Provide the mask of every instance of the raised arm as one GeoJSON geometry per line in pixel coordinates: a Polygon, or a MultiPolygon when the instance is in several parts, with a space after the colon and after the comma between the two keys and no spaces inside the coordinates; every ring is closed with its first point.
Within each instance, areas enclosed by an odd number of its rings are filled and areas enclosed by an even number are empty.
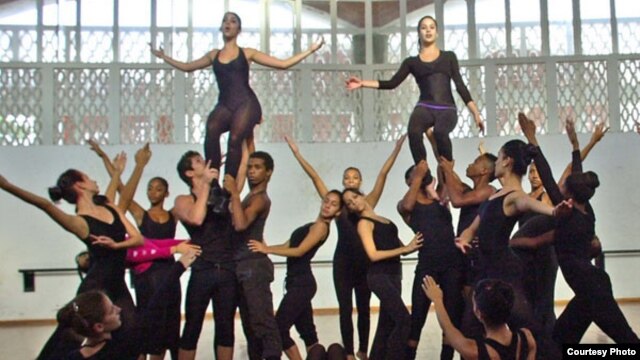
{"type": "Polygon", "coordinates": [[[297,145],[294,140],[286,136],[285,135],[285,139],[294,156],[305,172],[309,177],[312,181],[315,188],[321,198],[323,198],[329,191],[323,180],[321,179],[319,175],[309,162],[302,156],[297,145]]]}
{"type": "Polygon", "coordinates": [[[346,86],[348,90],[352,90],[360,88],[387,89],[394,89],[402,83],[407,77],[410,73],[409,58],[406,58],[403,62],[398,70],[390,80],[363,80],[355,76],[350,76],[346,82],[346,86]]]}
{"type": "Polygon", "coordinates": [[[152,155],[149,147],[149,143],[147,143],[135,153],[135,167],[129,179],[123,188],[120,195],[118,206],[123,212],[130,208],[130,206],[133,201],[133,197],[137,188],[144,169],[152,155]]]}
{"type": "Polygon", "coordinates": [[[207,202],[210,189],[210,185],[213,180],[218,178],[218,170],[209,167],[211,161],[207,162],[203,175],[202,173],[192,179],[193,184],[192,191],[195,196],[187,195],[183,195],[176,197],[172,212],[176,219],[185,223],[198,226],[202,224],[207,214],[207,202]]]}
{"type": "Polygon", "coordinates": [[[83,239],[88,236],[89,229],[85,220],[79,216],[67,214],[58,208],[54,203],[40,196],[34,194],[11,183],[0,174],[0,188],[22,200],[42,210],[52,219],[67,231],[77,236],[78,238],[83,239]]]}
{"type": "Polygon", "coordinates": [[[307,235],[299,245],[300,246],[291,248],[288,241],[280,245],[268,246],[263,242],[252,240],[251,239],[248,245],[253,252],[258,252],[266,254],[272,254],[285,257],[300,257],[304,255],[318,244],[326,240],[329,233],[329,224],[324,222],[317,222],[311,226],[307,235]]]}
{"type": "Polygon", "coordinates": [[[395,146],[392,152],[388,158],[383,165],[377,177],[373,190],[365,196],[365,199],[374,209],[377,204],[383,191],[386,180],[388,174],[395,162],[400,151],[401,151],[403,143],[406,138],[406,134],[400,137],[396,142],[395,146]]]}
{"type": "Polygon", "coordinates": [[[422,245],[423,238],[421,233],[417,233],[408,245],[401,246],[397,248],[389,250],[378,250],[375,245],[373,234],[374,224],[370,221],[362,218],[358,223],[357,230],[368,258],[373,262],[408,254],[419,249],[422,245]]]}
{"type": "Polygon", "coordinates": [[[491,186],[485,186],[465,192],[465,187],[458,175],[455,172],[453,166],[454,163],[443,157],[440,157],[440,165],[445,177],[445,185],[447,189],[451,203],[454,207],[458,208],[466,206],[475,205],[479,204],[488,199],[496,190],[491,186]]]}
{"type": "MultiPolygon", "coordinates": [[[[609,127],[605,127],[605,123],[603,122],[598,124],[597,124],[591,137],[590,140],[584,148],[580,152],[580,163],[586,159],[588,155],[595,146],[604,136],[609,129],[609,127]]],[[[572,172],[574,167],[577,167],[576,159],[573,159],[571,164],[567,165],[558,183],[560,187],[562,187],[567,178],[572,172]]],[[[577,150],[574,146],[574,151],[577,150]]],[[[569,134],[569,131],[566,132],[569,134]]],[[[574,128],[572,125],[572,129],[574,128]]],[[[573,131],[575,132],[575,128],[573,131]]],[[[569,121],[569,119],[566,120],[569,121]]]]}
{"type": "Polygon", "coordinates": [[[115,204],[115,199],[118,188],[121,184],[120,177],[126,165],[127,158],[125,152],[121,152],[114,157],[113,166],[114,171],[111,175],[110,181],[105,192],[105,196],[111,204],[115,204]]]}
{"type": "Polygon", "coordinates": [[[476,342],[473,340],[465,337],[455,326],[451,321],[443,302],[443,293],[433,278],[429,276],[427,276],[423,279],[422,288],[426,296],[433,302],[439,324],[448,343],[465,359],[478,359],[478,350],[476,342]]]}
{"type": "Polygon", "coordinates": [[[416,166],[411,181],[410,186],[408,190],[402,199],[398,204],[397,209],[399,213],[408,224],[409,218],[410,220],[410,215],[414,208],[417,201],[418,194],[419,194],[422,182],[428,170],[428,166],[426,160],[421,160],[416,166]]]}
{"type": "Polygon", "coordinates": [[[157,49],[152,47],[151,43],[149,43],[150,49],[153,54],[157,57],[161,59],[166,63],[175,68],[184,72],[191,72],[196,70],[203,69],[211,65],[215,56],[218,51],[217,49],[212,50],[200,58],[196,60],[189,62],[183,62],[176,60],[165,54],[162,46],[157,49]]]}
{"type": "Polygon", "coordinates": [[[254,49],[250,48],[245,48],[245,53],[248,60],[251,60],[261,65],[276,69],[285,70],[299,63],[322,47],[324,43],[324,38],[321,37],[318,41],[313,44],[306,50],[300,53],[294,55],[286,59],[279,59],[254,49]]]}
{"type": "Polygon", "coordinates": [[[270,205],[270,200],[265,196],[252,196],[247,207],[243,208],[239,193],[234,178],[229,174],[225,174],[224,187],[230,194],[230,204],[233,227],[238,232],[246,230],[258,217],[269,209],[270,205]]]}
{"type": "MultiPolygon", "coordinates": [[[[102,160],[106,170],[110,177],[112,176],[115,170],[113,165],[107,154],[103,150],[96,141],[90,139],[86,141],[90,146],[91,150],[95,152],[100,158],[102,160]]],[[[132,199],[128,208],[128,210],[133,216],[135,220],[137,225],[141,225],[145,210],[136,202],[136,201],[132,199]]],[[[118,191],[121,191],[124,186],[120,181],[118,187],[118,191]]]]}

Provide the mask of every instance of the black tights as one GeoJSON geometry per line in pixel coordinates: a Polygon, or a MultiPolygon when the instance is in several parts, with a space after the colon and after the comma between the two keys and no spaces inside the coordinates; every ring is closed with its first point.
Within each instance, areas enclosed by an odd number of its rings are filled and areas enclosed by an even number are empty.
{"type": "Polygon", "coordinates": [[[449,136],[450,132],[455,128],[457,121],[457,113],[455,109],[451,109],[437,110],[418,105],[414,109],[410,117],[408,125],[408,135],[411,152],[415,163],[426,159],[426,150],[423,141],[426,129],[433,127],[436,144],[439,155],[444,157],[451,161],[453,160],[452,153],[452,145],[449,136]]]}
{"type": "Polygon", "coordinates": [[[211,161],[211,167],[219,169],[221,165],[221,159],[220,138],[223,133],[229,131],[228,147],[226,158],[226,168],[225,173],[236,177],[241,160],[242,154],[242,142],[246,139],[251,136],[254,126],[258,124],[262,115],[259,102],[250,100],[233,110],[223,105],[218,104],[209,115],[207,120],[205,140],[205,158],[211,161]]]}

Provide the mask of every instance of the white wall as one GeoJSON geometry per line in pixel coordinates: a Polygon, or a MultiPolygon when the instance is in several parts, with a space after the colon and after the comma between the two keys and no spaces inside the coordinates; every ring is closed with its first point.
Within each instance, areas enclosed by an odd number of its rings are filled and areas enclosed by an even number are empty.
{"type": "MultiPolygon", "coordinates": [[[[0,253],[3,259],[0,263],[0,320],[53,318],[56,309],[74,296],[79,281],[77,275],[37,275],[36,292],[22,292],[22,277],[19,268],[72,267],[74,255],[83,249],[83,244],[58,226],[39,210],[3,192],[0,196],[0,253]]],[[[597,230],[605,249],[638,249],[640,190],[636,183],[640,176],[640,168],[637,156],[640,149],[640,137],[636,134],[608,134],[585,163],[585,169],[596,171],[600,175],[601,186],[592,202],[597,214],[597,230]]],[[[77,146],[0,147],[0,173],[10,181],[45,197],[46,188],[54,184],[59,174],[71,166],[92,175],[104,189],[109,181],[98,159],[87,147],[77,146]]],[[[314,219],[319,209],[319,200],[311,183],[302,171],[285,144],[259,144],[258,148],[272,153],[276,165],[269,192],[273,203],[265,234],[267,241],[274,243],[285,241],[296,227],[314,219]]],[[[301,151],[324,178],[328,187],[341,188],[341,175],[344,168],[352,165],[361,168],[365,180],[362,190],[369,191],[382,164],[392,149],[394,143],[356,143],[352,144],[300,144],[301,151]]],[[[166,177],[170,184],[171,197],[167,204],[173,204],[173,197],[188,190],[179,179],[174,168],[183,151],[202,148],[198,145],[154,145],[152,159],[142,179],[141,189],[150,177],[157,175],[166,177]]],[[[412,161],[407,143],[389,175],[385,191],[376,211],[398,223],[403,241],[411,239],[411,231],[396,214],[395,205],[406,190],[402,175],[412,161]]],[[[640,272],[640,259],[636,257],[611,257],[607,259],[607,268],[611,276],[616,298],[640,297],[640,288],[632,275],[640,272]]],[[[539,139],[557,177],[570,159],[570,148],[564,136],[556,135],[539,139]]],[[[315,308],[337,308],[330,265],[319,265],[314,269],[319,289],[314,301],[315,308]]],[[[467,164],[477,155],[477,139],[454,140],[454,154],[457,160],[456,170],[463,175],[467,164]]],[[[334,248],[336,231],[334,226],[330,238],[316,256],[315,260],[331,260],[334,248]]],[[[276,306],[282,296],[284,268],[278,267],[272,288],[276,306]]],[[[414,263],[404,266],[404,298],[409,304],[414,263]]],[[[495,153],[508,138],[486,138],[486,149],[495,153]]],[[[568,299],[573,295],[563,281],[558,281],[556,299],[568,299]]],[[[110,155],[121,150],[127,151],[132,167],[134,146],[110,146],[105,149],[110,155]]],[[[144,191],[139,191],[136,198],[141,204],[147,204],[144,191]]],[[[70,205],[61,205],[66,211],[74,211],[70,205]]],[[[186,236],[186,232],[180,228],[178,236],[186,236]]],[[[586,144],[588,137],[584,135],[579,138],[586,144]]],[[[188,281],[185,274],[182,285],[188,281]]]]}

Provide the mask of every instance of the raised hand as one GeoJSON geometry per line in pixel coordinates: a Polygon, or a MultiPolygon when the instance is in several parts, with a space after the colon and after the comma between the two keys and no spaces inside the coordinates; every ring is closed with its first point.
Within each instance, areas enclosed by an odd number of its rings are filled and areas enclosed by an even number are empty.
{"type": "Polygon", "coordinates": [[[309,49],[313,52],[315,52],[321,48],[324,44],[324,38],[325,37],[321,36],[320,37],[316,42],[311,45],[309,49]]]}
{"type": "Polygon", "coordinates": [[[534,144],[532,145],[537,145],[536,134],[536,126],[534,121],[530,119],[523,113],[519,111],[518,116],[518,122],[523,132],[529,143],[534,144]]]}
{"type": "Polygon", "coordinates": [[[163,47],[161,46],[157,49],[153,48],[152,44],[150,43],[148,43],[148,44],[153,55],[163,60],[165,59],[165,55],[163,47]]]}
{"type": "Polygon", "coordinates": [[[402,146],[407,136],[407,134],[405,133],[396,141],[395,145],[395,149],[400,149],[402,146]]]}
{"type": "Polygon", "coordinates": [[[433,302],[438,301],[442,301],[443,297],[443,293],[439,286],[431,276],[425,276],[423,279],[422,288],[426,296],[433,302]]]}
{"type": "MultiPolygon", "coordinates": [[[[595,126],[594,131],[592,135],[591,140],[594,144],[600,141],[608,131],[610,129],[609,128],[604,122],[600,122],[595,126]]],[[[640,126],[637,125],[637,129],[640,130],[640,126]]]]}
{"type": "Polygon", "coordinates": [[[579,148],[579,144],[575,128],[574,120],[568,117],[565,122],[565,129],[570,142],[571,143],[574,150],[580,149],[579,148]]]}
{"type": "Polygon", "coordinates": [[[288,136],[284,136],[284,138],[292,152],[294,153],[298,153],[299,151],[299,149],[295,141],[288,136]]]}
{"type": "Polygon", "coordinates": [[[127,157],[126,153],[124,151],[119,153],[115,156],[115,157],[112,162],[114,169],[117,174],[122,174],[126,165],[127,157]]]}
{"type": "Polygon", "coordinates": [[[237,186],[235,178],[231,175],[227,173],[224,177],[223,185],[224,189],[228,191],[230,195],[231,194],[234,194],[238,192],[237,186]]]}
{"type": "Polygon", "coordinates": [[[90,147],[90,149],[96,153],[100,158],[107,156],[100,146],[95,140],[91,139],[87,139],[87,143],[90,147]]]}
{"type": "Polygon", "coordinates": [[[362,80],[359,78],[355,76],[351,76],[347,79],[346,84],[346,86],[348,90],[352,90],[357,89],[362,87],[362,80]]]}
{"type": "Polygon", "coordinates": [[[247,245],[252,252],[256,252],[266,254],[268,253],[267,248],[267,246],[262,242],[255,240],[249,240],[248,244],[247,245]]]}
{"type": "Polygon", "coordinates": [[[142,165],[146,165],[150,159],[152,154],[149,143],[147,142],[144,146],[137,151],[135,155],[135,160],[136,164],[142,165]]]}

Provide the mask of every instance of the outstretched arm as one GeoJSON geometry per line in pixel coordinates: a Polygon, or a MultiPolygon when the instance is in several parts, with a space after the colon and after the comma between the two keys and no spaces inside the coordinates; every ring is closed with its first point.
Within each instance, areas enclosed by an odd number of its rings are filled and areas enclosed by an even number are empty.
{"type": "Polygon", "coordinates": [[[200,58],[196,60],[189,62],[182,62],[174,59],[164,53],[164,50],[161,46],[157,49],[153,48],[149,42],[150,49],[153,54],[157,57],[161,59],[166,63],[179,70],[186,72],[190,72],[208,67],[212,64],[216,54],[219,50],[212,50],[200,58]]]}
{"type": "Polygon", "coordinates": [[[42,210],[52,219],[67,231],[72,233],[82,240],[88,236],[89,229],[85,220],[79,216],[67,214],[61,210],[52,202],[40,196],[34,194],[11,183],[2,176],[0,174],[0,188],[22,200],[42,210]]]}
{"type": "MultiPolygon", "coordinates": [[[[590,140],[584,148],[580,152],[580,157],[581,161],[584,161],[588,155],[595,146],[604,136],[609,129],[609,127],[605,127],[605,123],[600,123],[596,125],[596,126],[590,140]]],[[[575,161],[572,161],[565,169],[558,183],[561,188],[568,176],[572,173],[572,169],[575,161]]],[[[579,150],[574,147],[573,151],[579,150]]]]}
{"type": "Polygon", "coordinates": [[[291,150],[294,156],[305,172],[309,177],[312,181],[320,197],[323,198],[329,192],[324,182],[316,171],[312,166],[301,154],[297,145],[294,140],[286,136],[285,135],[285,139],[291,150]]]}
{"type": "Polygon", "coordinates": [[[357,230],[368,258],[373,262],[379,261],[399,256],[408,254],[419,249],[422,245],[423,237],[421,233],[416,233],[414,237],[408,245],[389,250],[377,250],[373,237],[374,224],[370,220],[361,219],[358,223],[357,230]]]}
{"type": "Polygon", "coordinates": [[[399,153],[402,148],[403,143],[406,138],[406,134],[398,139],[392,152],[388,158],[383,165],[379,173],[373,188],[372,191],[365,196],[365,199],[374,209],[377,204],[383,191],[386,180],[388,174],[395,162],[399,153]]]}
{"type": "Polygon", "coordinates": [[[444,305],[443,298],[443,293],[434,279],[430,276],[427,276],[423,279],[422,288],[426,296],[433,302],[439,324],[448,343],[466,359],[478,359],[478,351],[476,343],[474,340],[467,338],[455,327],[450,318],[444,305]]]}
{"type": "Polygon", "coordinates": [[[258,252],[266,254],[272,254],[287,257],[300,257],[304,255],[318,244],[324,241],[327,237],[329,233],[329,224],[323,222],[319,222],[312,225],[307,235],[299,245],[300,246],[291,248],[288,241],[280,245],[267,246],[264,242],[254,240],[250,240],[248,246],[253,252],[258,252]]]}
{"type": "Polygon", "coordinates": [[[128,181],[123,188],[120,195],[118,206],[123,212],[127,211],[130,207],[133,201],[133,197],[137,188],[144,169],[148,162],[151,156],[151,153],[148,142],[143,147],[136,152],[135,157],[135,161],[136,163],[133,171],[128,181]]]}
{"type": "Polygon", "coordinates": [[[401,65],[399,69],[390,80],[385,81],[373,80],[363,80],[355,76],[350,76],[346,82],[346,86],[348,90],[352,90],[360,88],[387,89],[393,89],[400,85],[407,77],[410,74],[409,59],[405,59],[401,65]]]}
{"type": "Polygon", "coordinates": [[[294,55],[286,59],[279,59],[254,49],[247,48],[245,53],[248,60],[252,60],[261,65],[276,69],[280,69],[285,70],[297,64],[315,52],[323,46],[324,42],[324,38],[321,37],[317,42],[313,44],[306,50],[300,53],[294,55]]]}

